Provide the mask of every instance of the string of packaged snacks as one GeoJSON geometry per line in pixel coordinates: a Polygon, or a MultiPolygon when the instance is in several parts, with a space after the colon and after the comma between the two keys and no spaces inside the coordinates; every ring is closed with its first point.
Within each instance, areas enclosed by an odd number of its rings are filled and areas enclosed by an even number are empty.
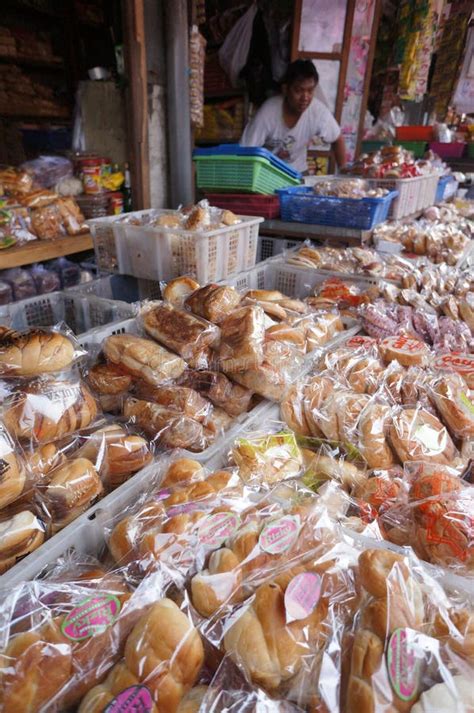
{"type": "Polygon", "coordinates": [[[472,573],[474,564],[472,467],[474,426],[472,269],[395,255],[382,258],[375,251],[319,249],[306,245],[266,265],[259,287],[237,277],[227,283],[200,285],[190,277],[175,278],[163,287],[163,301],[142,303],[136,318],[109,325],[80,342],[63,326],[19,332],[3,327],[0,334],[1,420],[0,546],[2,634],[0,665],[0,707],[5,711],[147,711],[177,713],[193,711],[396,711],[469,710],[473,659],[472,573]]]}

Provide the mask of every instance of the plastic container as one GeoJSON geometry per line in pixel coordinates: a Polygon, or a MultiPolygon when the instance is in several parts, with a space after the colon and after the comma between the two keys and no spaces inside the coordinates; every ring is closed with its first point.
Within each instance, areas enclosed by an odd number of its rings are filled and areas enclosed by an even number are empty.
{"type": "Polygon", "coordinates": [[[426,142],[433,141],[434,137],[434,130],[433,126],[421,126],[418,125],[414,126],[404,126],[396,127],[396,137],[397,141],[422,141],[426,142]]]}
{"type": "Polygon", "coordinates": [[[130,303],[147,299],[162,299],[160,281],[147,280],[141,279],[126,275],[110,275],[79,284],[70,290],[82,294],[93,295],[106,299],[119,300],[130,303]]]}
{"type": "Polygon", "coordinates": [[[266,219],[274,219],[279,217],[280,213],[280,204],[279,197],[275,195],[268,196],[264,195],[238,194],[214,193],[205,193],[205,197],[208,199],[210,204],[217,207],[230,210],[237,214],[261,216],[266,219]]]}
{"type": "Polygon", "coordinates": [[[457,190],[459,184],[452,175],[448,175],[444,176],[440,176],[436,192],[435,203],[440,203],[451,198],[456,194],[457,190]]]}
{"type": "Polygon", "coordinates": [[[89,220],[88,223],[94,243],[94,247],[97,269],[102,272],[109,272],[114,273],[118,272],[118,262],[113,225],[115,221],[119,220],[122,216],[108,216],[89,220]]]}
{"type": "Polygon", "coordinates": [[[415,158],[423,158],[426,150],[426,145],[427,145],[426,141],[397,141],[397,145],[401,146],[408,151],[412,152],[415,158]]]}
{"type": "Polygon", "coordinates": [[[393,190],[384,198],[373,198],[351,199],[317,195],[311,187],[303,186],[279,190],[281,209],[281,218],[285,221],[340,227],[349,227],[364,230],[368,230],[387,219],[391,203],[398,194],[393,190]]]}
{"type": "Polygon", "coordinates": [[[234,156],[261,158],[268,160],[273,167],[287,174],[291,177],[300,181],[303,176],[288,164],[270,151],[261,147],[246,147],[235,144],[222,144],[216,147],[208,148],[196,149],[193,154],[194,157],[234,156]]]}
{"type": "Polygon", "coordinates": [[[466,146],[466,142],[452,142],[448,143],[442,142],[430,142],[429,146],[432,151],[438,155],[441,159],[448,158],[460,158],[463,156],[466,146]]]}
{"type": "Polygon", "coordinates": [[[396,179],[368,179],[371,185],[385,188],[391,191],[397,191],[397,195],[391,205],[388,215],[388,218],[396,220],[412,215],[418,211],[430,206],[434,204],[438,179],[438,175],[429,175],[410,178],[396,179]]]}
{"type": "Polygon", "coordinates": [[[267,236],[259,236],[258,249],[258,262],[260,262],[279,255],[284,252],[291,249],[302,245],[302,240],[290,240],[283,238],[275,238],[267,236]]]}
{"type": "MultiPolygon", "coordinates": [[[[192,275],[202,284],[219,280],[255,265],[258,239],[259,224],[263,218],[240,216],[242,223],[210,231],[189,231],[175,228],[157,227],[131,225],[124,222],[113,223],[118,269],[120,273],[151,280],[167,280],[183,275],[192,275]]],[[[138,217],[143,216],[149,211],[142,211],[134,214],[138,217]]],[[[152,211],[156,214],[167,211],[152,211]]]]}
{"type": "Polygon", "coordinates": [[[236,193],[245,192],[269,195],[282,188],[299,184],[300,180],[277,168],[268,159],[257,156],[215,155],[195,155],[194,159],[196,163],[196,179],[198,188],[213,192],[221,192],[236,193]]]}
{"type": "Polygon", "coordinates": [[[90,195],[98,194],[103,192],[101,181],[102,165],[100,157],[95,159],[86,159],[81,162],[82,176],[83,185],[85,194],[90,195]]]}
{"type": "Polygon", "coordinates": [[[117,322],[132,317],[136,312],[135,307],[124,302],[105,299],[89,295],[76,294],[71,292],[54,292],[23,300],[0,308],[0,323],[18,330],[22,330],[34,327],[50,327],[60,322],[64,322],[77,337],[106,324],[117,322]]]}

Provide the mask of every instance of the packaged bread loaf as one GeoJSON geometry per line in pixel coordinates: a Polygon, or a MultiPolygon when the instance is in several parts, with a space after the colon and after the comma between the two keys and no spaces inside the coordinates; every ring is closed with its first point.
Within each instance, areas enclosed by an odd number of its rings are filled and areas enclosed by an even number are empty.
{"type": "Polygon", "coordinates": [[[265,326],[263,310],[257,306],[249,306],[237,309],[228,315],[220,324],[221,335],[218,355],[220,368],[225,372],[231,374],[257,368],[262,364],[264,358],[263,349],[265,326]]]}
{"type": "Polygon", "coordinates": [[[15,446],[13,440],[5,427],[0,421],[0,510],[15,501],[19,499],[23,492],[26,484],[26,477],[25,464],[19,448],[15,446]]]}
{"type": "Polygon", "coordinates": [[[85,383],[76,377],[56,379],[49,376],[29,382],[26,386],[16,389],[4,404],[3,420],[11,435],[22,442],[33,444],[40,444],[57,440],[89,426],[95,418],[98,412],[97,403],[85,383]]]}
{"type": "Polygon", "coordinates": [[[206,370],[186,370],[179,379],[179,384],[195,390],[208,399],[214,405],[223,409],[231,416],[237,416],[249,410],[252,398],[252,392],[244,387],[231,381],[226,375],[218,372],[206,370]]]}
{"type": "Polygon", "coordinates": [[[24,509],[12,515],[0,516],[0,574],[4,573],[24,557],[32,552],[42,545],[46,537],[46,528],[44,522],[35,511],[24,509]]]}
{"type": "Polygon", "coordinates": [[[0,327],[0,376],[20,376],[33,377],[48,373],[61,371],[69,367],[78,354],[73,343],[69,337],[59,331],[35,329],[24,332],[17,332],[4,327],[0,327]]]}
{"type": "Polygon", "coordinates": [[[239,305],[241,298],[239,294],[235,289],[231,287],[210,284],[198,289],[187,297],[184,304],[195,314],[213,323],[218,324],[231,312],[239,305]]]}
{"type": "MultiPolygon", "coordinates": [[[[180,376],[186,367],[185,362],[177,356],[152,340],[143,338],[132,334],[121,334],[108,337],[103,344],[103,352],[107,361],[118,368],[122,372],[132,377],[141,379],[152,385],[158,385],[164,381],[180,376]]],[[[125,391],[129,385],[124,378],[117,383],[116,377],[120,375],[114,372],[114,378],[109,380],[112,388],[118,393],[125,391]],[[111,385],[114,381],[115,387],[111,385]]],[[[96,370],[93,374],[93,378],[104,394],[103,380],[96,370]]],[[[106,372],[103,376],[107,381],[110,375],[106,372]]]]}

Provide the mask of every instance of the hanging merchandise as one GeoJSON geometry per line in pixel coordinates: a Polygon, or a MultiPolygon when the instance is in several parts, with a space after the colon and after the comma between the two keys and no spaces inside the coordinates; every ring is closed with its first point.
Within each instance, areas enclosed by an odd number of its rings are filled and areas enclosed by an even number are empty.
{"type": "Polygon", "coordinates": [[[221,65],[228,75],[233,86],[238,86],[240,73],[247,61],[252,37],[253,25],[257,12],[257,4],[253,3],[242,17],[237,22],[227,36],[219,52],[219,60],[221,65]]]}
{"type": "Polygon", "coordinates": [[[415,4],[404,2],[400,11],[400,18],[402,25],[402,32],[397,49],[401,61],[400,80],[400,95],[402,99],[414,101],[421,101],[427,89],[428,77],[434,45],[438,16],[434,9],[434,0],[428,2],[421,0],[415,4]]]}
{"type": "Polygon", "coordinates": [[[189,60],[190,64],[189,85],[190,107],[191,122],[194,127],[202,127],[204,123],[203,103],[204,83],[204,74],[205,56],[206,40],[199,32],[197,25],[194,25],[191,30],[189,50],[189,60]]]}
{"type": "Polygon", "coordinates": [[[453,104],[458,112],[462,112],[469,113],[473,111],[474,105],[474,26],[468,30],[464,60],[454,96],[453,99],[453,104]]]}

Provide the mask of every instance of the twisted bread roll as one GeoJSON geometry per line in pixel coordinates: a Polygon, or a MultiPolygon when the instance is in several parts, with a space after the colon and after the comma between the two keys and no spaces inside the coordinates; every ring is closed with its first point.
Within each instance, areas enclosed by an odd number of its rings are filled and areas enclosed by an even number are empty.
{"type": "Polygon", "coordinates": [[[57,332],[49,332],[37,329],[22,333],[4,329],[0,336],[0,375],[11,375],[31,377],[63,370],[71,364],[74,358],[74,347],[71,341],[65,336],[57,332]]]}
{"type": "Polygon", "coordinates": [[[188,619],[170,599],[163,599],[151,607],[139,620],[128,637],[126,642],[123,663],[116,665],[109,674],[104,683],[90,690],[79,706],[78,713],[102,713],[105,707],[120,693],[132,685],[144,684],[155,704],[150,710],[162,713],[176,713],[181,700],[196,681],[204,660],[204,650],[199,634],[188,619]]]}
{"type": "Polygon", "coordinates": [[[103,487],[99,476],[92,463],[85,458],[77,458],[66,463],[51,474],[50,480],[44,490],[44,497],[53,521],[53,531],[58,531],[74,520],[91,505],[94,500],[103,494],[103,487]]]}
{"type": "Polygon", "coordinates": [[[23,390],[16,393],[14,402],[4,413],[4,421],[7,428],[18,440],[30,440],[37,443],[42,443],[59,439],[76,431],[88,427],[97,414],[97,404],[86,385],[82,382],[40,381],[31,384],[23,390]]]}
{"type": "Polygon", "coordinates": [[[6,571],[16,563],[20,559],[36,549],[44,542],[45,536],[45,528],[42,522],[30,511],[25,510],[14,515],[8,519],[0,522],[0,574],[6,571]]]}
{"type": "Polygon", "coordinates": [[[232,287],[210,284],[206,286],[198,289],[186,298],[185,304],[193,313],[210,321],[217,324],[239,305],[241,299],[239,293],[232,287]]]}

